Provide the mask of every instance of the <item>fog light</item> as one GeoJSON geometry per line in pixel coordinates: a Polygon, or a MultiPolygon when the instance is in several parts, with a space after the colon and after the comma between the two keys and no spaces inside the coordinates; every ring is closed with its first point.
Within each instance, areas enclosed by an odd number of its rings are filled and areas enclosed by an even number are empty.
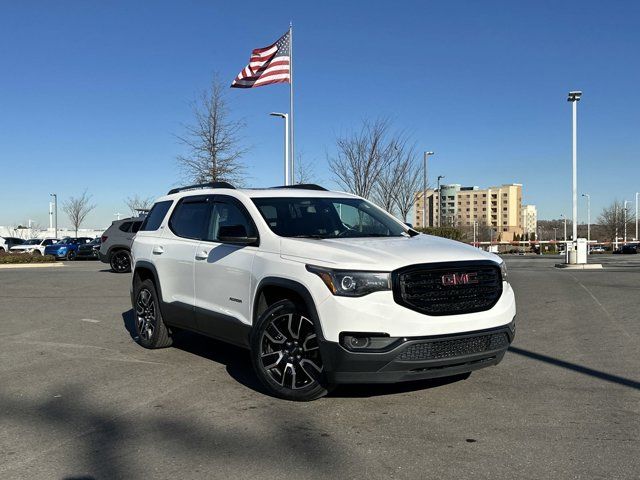
{"type": "Polygon", "coordinates": [[[344,334],[342,337],[342,345],[349,350],[360,351],[373,351],[386,349],[402,339],[391,337],[386,334],[344,334]]]}

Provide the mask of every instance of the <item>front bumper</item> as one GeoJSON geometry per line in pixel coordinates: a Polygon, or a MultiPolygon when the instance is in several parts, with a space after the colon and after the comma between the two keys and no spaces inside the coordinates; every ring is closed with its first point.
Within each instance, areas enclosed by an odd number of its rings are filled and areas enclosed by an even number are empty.
{"type": "Polygon", "coordinates": [[[356,352],[348,350],[338,343],[324,340],[319,343],[327,380],[331,383],[392,383],[450,376],[469,372],[499,363],[515,336],[515,319],[509,324],[499,327],[456,334],[403,338],[401,342],[389,351],[379,352],[356,352]]]}

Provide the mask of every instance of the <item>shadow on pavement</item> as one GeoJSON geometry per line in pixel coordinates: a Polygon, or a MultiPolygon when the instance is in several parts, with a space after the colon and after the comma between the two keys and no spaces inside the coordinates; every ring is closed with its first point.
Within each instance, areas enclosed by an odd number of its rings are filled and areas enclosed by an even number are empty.
{"type": "Polygon", "coordinates": [[[615,375],[586,367],[552,357],[516,347],[512,346],[509,349],[510,352],[529,358],[551,364],[606,381],[632,388],[640,390],[640,382],[638,381],[615,375]]]}
{"type": "Polygon", "coordinates": [[[269,408],[266,416],[259,415],[245,428],[238,428],[237,422],[222,422],[215,416],[192,415],[195,412],[166,411],[155,408],[164,396],[163,392],[149,391],[148,397],[135,407],[124,412],[118,406],[87,398],[84,385],[68,384],[55,390],[61,394],[55,397],[39,395],[34,399],[19,395],[0,394],[0,423],[32,433],[39,432],[50,439],[38,449],[26,452],[24,458],[12,457],[13,462],[7,461],[0,464],[0,477],[5,478],[41,478],[43,471],[48,473],[46,478],[60,478],[68,480],[152,478],[164,460],[180,458],[185,468],[192,468],[199,463],[218,466],[229,474],[229,469],[244,465],[260,465],[267,478],[273,478],[281,465],[283,452],[289,452],[295,445],[297,475],[309,474],[312,478],[330,477],[345,461],[341,453],[344,447],[336,448],[335,439],[325,437],[323,425],[316,425],[309,416],[291,415],[289,407],[277,404],[269,408]]]}
{"type": "MultiPolygon", "coordinates": [[[[270,395],[264,388],[254,372],[248,350],[195,333],[180,330],[173,334],[173,347],[224,365],[229,375],[239,383],[253,390],[266,395],[270,395]]],[[[439,387],[463,380],[469,377],[469,373],[450,377],[408,382],[393,384],[365,384],[341,385],[329,394],[333,397],[354,398],[362,398],[402,393],[439,387]]],[[[122,314],[123,322],[125,327],[132,339],[137,340],[135,327],[133,310],[131,309],[122,314]]]]}

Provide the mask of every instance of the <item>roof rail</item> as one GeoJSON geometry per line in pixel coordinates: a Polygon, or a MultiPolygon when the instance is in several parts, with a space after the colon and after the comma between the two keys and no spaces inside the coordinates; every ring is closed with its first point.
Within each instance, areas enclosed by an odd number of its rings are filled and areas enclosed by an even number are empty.
{"type": "Polygon", "coordinates": [[[169,195],[183,191],[188,190],[200,189],[209,188],[218,188],[235,189],[235,187],[229,183],[222,181],[212,182],[191,185],[175,188],[170,190],[167,195],[169,195]]]}
{"type": "Polygon", "coordinates": [[[327,191],[327,189],[319,185],[315,184],[295,184],[297,185],[275,186],[270,188],[277,189],[301,189],[308,190],[327,191]]]}

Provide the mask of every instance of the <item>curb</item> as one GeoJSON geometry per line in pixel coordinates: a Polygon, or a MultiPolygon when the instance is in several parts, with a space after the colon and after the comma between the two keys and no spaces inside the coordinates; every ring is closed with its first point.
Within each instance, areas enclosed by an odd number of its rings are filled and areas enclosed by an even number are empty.
{"type": "Polygon", "coordinates": [[[56,262],[50,262],[46,263],[34,263],[28,264],[30,263],[22,264],[1,264],[0,269],[8,269],[31,268],[40,268],[59,267],[63,267],[64,264],[56,262]]]}
{"type": "Polygon", "coordinates": [[[563,269],[576,270],[599,270],[603,269],[603,264],[555,264],[555,268],[563,269]]]}

